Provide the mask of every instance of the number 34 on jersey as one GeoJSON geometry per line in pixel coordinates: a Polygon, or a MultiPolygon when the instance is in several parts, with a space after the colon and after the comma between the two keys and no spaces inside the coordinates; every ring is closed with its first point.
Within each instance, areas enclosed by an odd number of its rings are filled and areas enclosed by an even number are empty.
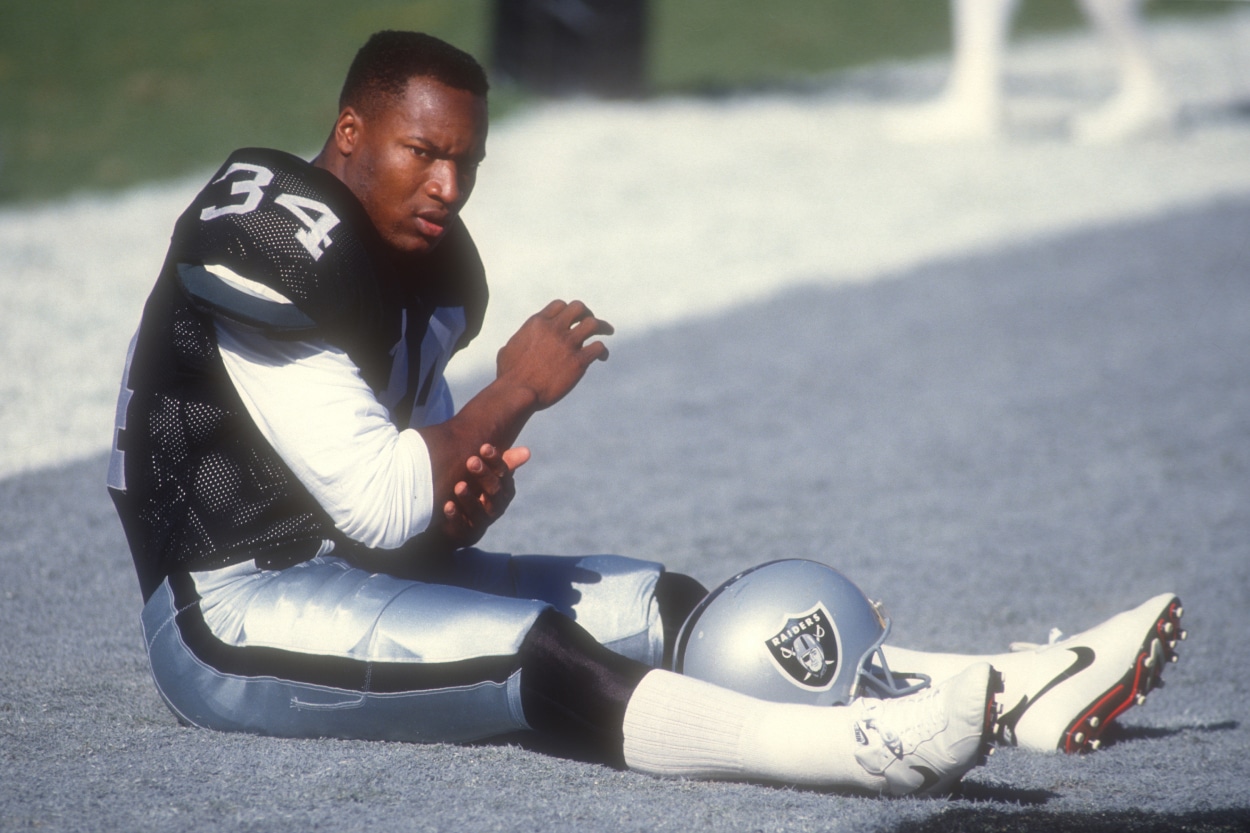
{"type": "MultiPolygon", "coordinates": [[[[319,260],[325,249],[333,243],[328,233],[341,221],[323,202],[287,193],[280,193],[274,199],[274,203],[289,211],[305,227],[294,234],[296,238],[315,260],[319,260]]],[[[217,184],[238,175],[231,188],[231,194],[243,198],[241,202],[230,203],[222,206],[210,206],[200,212],[201,221],[209,221],[228,214],[247,214],[259,206],[265,194],[264,190],[273,180],[273,172],[264,166],[240,162],[233,164],[211,184],[217,184]]]]}

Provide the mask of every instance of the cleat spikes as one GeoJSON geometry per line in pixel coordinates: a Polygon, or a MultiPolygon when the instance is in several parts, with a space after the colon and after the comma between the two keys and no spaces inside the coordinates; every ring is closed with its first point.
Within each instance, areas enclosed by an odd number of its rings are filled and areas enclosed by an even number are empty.
{"type": "Polygon", "coordinates": [[[1187,631],[1182,629],[1179,633],[1179,638],[1183,641],[1187,639],[1187,631]]]}
{"type": "Polygon", "coordinates": [[[1178,620],[1183,616],[1183,607],[1177,606],[1175,615],[1178,620]]]}
{"type": "Polygon", "coordinates": [[[1179,655],[1175,653],[1173,653],[1169,660],[1173,663],[1177,663],[1179,660],[1179,655]]]}
{"type": "Polygon", "coordinates": [[[1129,708],[1146,704],[1147,694],[1163,684],[1161,677],[1169,664],[1179,660],[1174,649],[1185,634],[1180,625],[1180,601],[1170,593],[1155,597],[1092,628],[1036,651],[1036,657],[1027,657],[1040,668],[1031,678],[1037,682],[1016,707],[1006,702],[998,735],[1002,744],[1040,750],[1058,749],[1071,753],[1088,752],[1100,748],[1100,736],[1129,708]]]}

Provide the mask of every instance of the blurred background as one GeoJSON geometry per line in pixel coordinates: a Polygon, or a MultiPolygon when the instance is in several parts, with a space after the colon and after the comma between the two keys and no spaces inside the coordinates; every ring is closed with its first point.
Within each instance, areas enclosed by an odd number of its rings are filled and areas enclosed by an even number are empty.
{"type": "MultiPolygon", "coordinates": [[[[495,119],[504,118],[543,95],[592,94],[639,97],[711,95],[807,84],[847,67],[947,52],[950,46],[950,8],[939,0],[802,0],[768,3],[751,0],[361,0],[348,4],[326,0],[40,0],[0,2],[0,203],[27,203],[84,191],[110,190],[212,168],[234,147],[257,144],[311,153],[322,141],[341,79],[355,49],[371,32],[388,27],[429,31],[467,49],[493,68],[495,119]]],[[[1013,30],[1021,35],[1082,27],[1083,18],[1071,1],[1023,2],[1013,30]]],[[[1147,5],[1150,16],[1199,16],[1222,12],[1238,3],[1215,0],[1162,0],[1147,5]]]]}

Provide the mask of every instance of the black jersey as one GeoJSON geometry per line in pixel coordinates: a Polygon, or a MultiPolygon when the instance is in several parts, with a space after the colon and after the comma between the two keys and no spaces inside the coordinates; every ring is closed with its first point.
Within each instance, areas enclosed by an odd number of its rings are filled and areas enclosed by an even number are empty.
{"type": "Polygon", "coordinates": [[[433,253],[399,264],[389,254],[357,199],[335,176],[291,155],[272,150],[246,149],[232,155],[177,221],[168,254],[133,341],[120,396],[109,487],[125,529],[145,598],[171,572],[214,568],[254,558],[279,567],[311,558],[327,540],[349,547],[328,516],[263,437],[233,387],[218,349],[213,320],[219,317],[279,338],[321,340],[345,351],[374,391],[385,388],[400,352],[411,371],[404,395],[388,403],[396,427],[407,427],[408,415],[429,391],[431,380],[420,378],[422,333],[439,309],[461,308],[465,325],[457,350],[479,331],[486,302],[484,270],[468,232],[457,218],[433,253]]]}

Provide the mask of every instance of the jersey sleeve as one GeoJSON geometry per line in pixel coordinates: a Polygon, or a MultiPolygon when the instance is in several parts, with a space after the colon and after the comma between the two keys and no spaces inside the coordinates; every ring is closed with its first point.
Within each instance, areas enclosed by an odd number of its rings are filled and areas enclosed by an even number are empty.
{"type": "Polygon", "coordinates": [[[197,302],[197,306],[210,310],[215,317],[220,317],[261,330],[294,335],[311,333],[316,327],[316,322],[289,299],[266,285],[242,276],[220,263],[198,264],[178,263],[176,267],[179,283],[184,293],[197,302]]]}
{"type": "Polygon", "coordinates": [[[220,320],[215,323],[219,349],[229,377],[263,436],[346,536],[371,548],[394,549],[427,528],[432,516],[433,486],[429,453],[422,437],[414,429],[398,430],[347,354],[324,341],[282,340],[220,320]]]}

